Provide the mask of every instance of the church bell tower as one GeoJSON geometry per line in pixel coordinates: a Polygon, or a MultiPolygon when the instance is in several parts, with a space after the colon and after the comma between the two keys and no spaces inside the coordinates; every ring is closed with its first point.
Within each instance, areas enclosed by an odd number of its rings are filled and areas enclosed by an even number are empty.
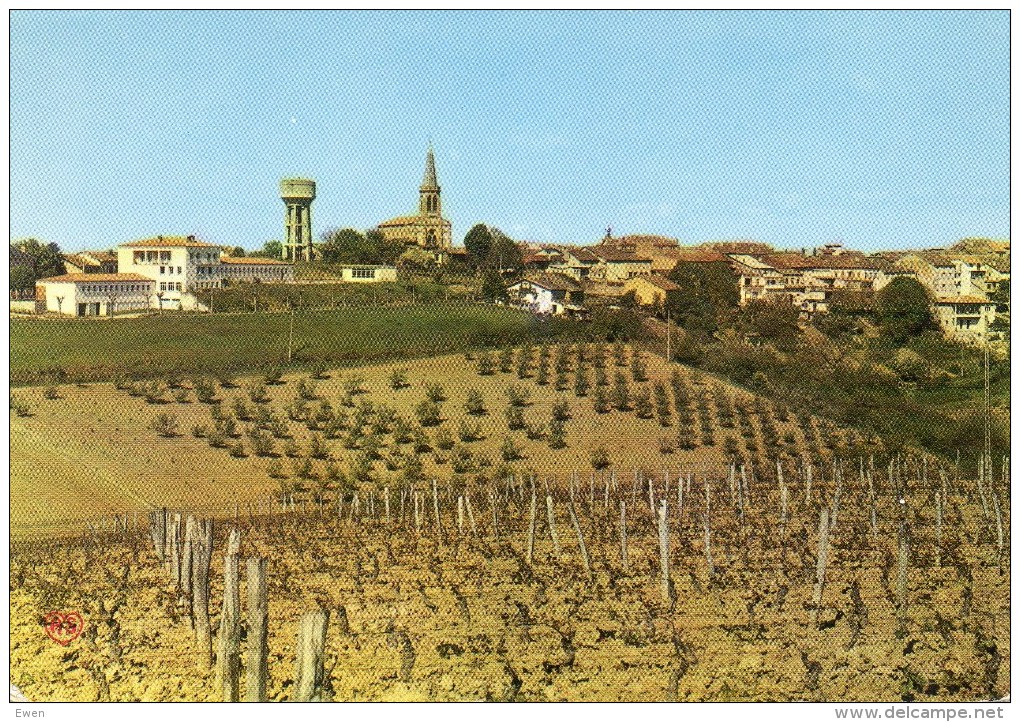
{"type": "Polygon", "coordinates": [[[430,144],[427,151],[425,170],[422,183],[419,190],[420,196],[419,215],[437,218],[441,217],[441,190],[437,181],[434,157],[432,145],[430,144]]]}

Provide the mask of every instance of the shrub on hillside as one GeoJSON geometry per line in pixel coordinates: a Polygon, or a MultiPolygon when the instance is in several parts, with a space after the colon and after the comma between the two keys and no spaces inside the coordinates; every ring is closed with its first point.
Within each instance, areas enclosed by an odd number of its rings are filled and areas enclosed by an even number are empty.
{"type": "Polygon", "coordinates": [[[176,418],[171,414],[167,412],[161,412],[156,415],[150,424],[150,428],[157,433],[160,437],[169,438],[173,437],[177,435],[178,425],[176,418]]]}

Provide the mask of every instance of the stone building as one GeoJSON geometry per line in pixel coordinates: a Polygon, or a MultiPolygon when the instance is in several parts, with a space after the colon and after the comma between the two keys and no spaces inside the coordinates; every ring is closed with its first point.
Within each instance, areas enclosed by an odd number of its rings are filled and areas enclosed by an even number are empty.
{"type": "Polygon", "coordinates": [[[393,218],[379,224],[378,228],[384,235],[387,240],[398,240],[407,245],[416,245],[433,252],[440,256],[446,254],[452,245],[452,224],[442,216],[441,189],[437,180],[433,150],[430,144],[427,152],[424,176],[419,191],[419,205],[417,214],[393,218]]]}

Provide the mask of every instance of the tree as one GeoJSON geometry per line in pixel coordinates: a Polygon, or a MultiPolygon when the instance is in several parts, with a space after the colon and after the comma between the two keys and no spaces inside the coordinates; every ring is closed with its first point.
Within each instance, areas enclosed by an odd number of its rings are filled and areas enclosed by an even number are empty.
{"type": "Polygon", "coordinates": [[[663,309],[669,311],[672,320],[685,329],[706,334],[714,333],[739,306],[739,291],[736,278],[726,261],[713,261],[708,263],[679,262],[669,274],[669,278],[680,286],[680,290],[668,296],[663,309]]]}
{"type": "Polygon", "coordinates": [[[417,246],[413,246],[403,251],[397,258],[395,262],[398,268],[425,271],[433,269],[436,265],[436,260],[434,255],[417,246]]]}
{"type": "Polygon", "coordinates": [[[376,227],[365,232],[365,241],[367,246],[376,258],[375,263],[394,265],[405,249],[405,245],[401,240],[393,238],[387,238],[383,232],[376,227]]]}
{"type": "Polygon", "coordinates": [[[21,265],[10,268],[9,286],[11,291],[16,292],[24,292],[34,288],[36,278],[32,267],[21,265]]]}
{"type": "Polygon", "coordinates": [[[480,267],[485,263],[489,256],[493,241],[492,236],[488,228],[483,224],[477,224],[469,230],[464,239],[464,245],[471,258],[472,264],[476,267],[480,267]]]}
{"type": "Polygon", "coordinates": [[[246,253],[245,249],[239,246],[235,246],[230,252],[230,256],[235,257],[245,257],[246,253]]]}
{"type": "Polygon", "coordinates": [[[523,256],[520,248],[512,239],[497,228],[493,228],[490,232],[492,237],[492,244],[488,256],[487,265],[503,272],[510,272],[518,275],[523,268],[523,256]]]}
{"type": "Polygon", "coordinates": [[[989,299],[995,303],[997,312],[1002,313],[1008,313],[1010,301],[1010,280],[1006,279],[999,282],[995,291],[989,295],[989,299]]]}
{"type": "Polygon", "coordinates": [[[274,240],[270,240],[265,243],[262,249],[258,254],[264,257],[271,258],[282,258],[283,246],[281,242],[274,240]]]}
{"type": "Polygon", "coordinates": [[[895,343],[902,343],[927,331],[932,331],[938,328],[932,313],[931,298],[926,288],[913,278],[901,276],[894,279],[877,294],[877,319],[884,336],[895,343]]]}
{"type": "Polygon", "coordinates": [[[53,276],[62,275],[65,271],[63,257],[58,245],[54,243],[45,244],[34,238],[29,238],[14,244],[16,248],[29,257],[31,269],[31,283],[27,283],[27,277],[23,276],[21,282],[26,284],[23,288],[33,287],[36,280],[53,276]]]}
{"type": "Polygon", "coordinates": [[[323,261],[330,263],[350,263],[361,264],[376,263],[378,259],[366,237],[354,229],[346,228],[341,230],[333,229],[328,230],[323,234],[320,249],[323,261]]]}
{"type": "Polygon", "coordinates": [[[797,339],[799,332],[799,310],[787,299],[782,298],[774,300],[755,299],[747,303],[740,313],[739,324],[744,333],[767,341],[771,341],[781,348],[790,347],[797,339]]]}
{"type": "Polygon", "coordinates": [[[507,298],[507,290],[503,279],[500,273],[494,268],[484,270],[482,279],[481,292],[483,298],[490,301],[507,298]]]}

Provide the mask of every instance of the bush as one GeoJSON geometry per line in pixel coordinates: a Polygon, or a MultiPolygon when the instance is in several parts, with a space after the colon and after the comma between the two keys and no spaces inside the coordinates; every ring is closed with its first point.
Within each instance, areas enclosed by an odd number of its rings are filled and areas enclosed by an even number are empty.
{"type": "Polygon", "coordinates": [[[483,398],[481,393],[474,389],[468,390],[465,406],[465,411],[471,415],[484,415],[486,411],[483,398]]]}
{"type": "Polygon", "coordinates": [[[569,404],[564,400],[555,402],[552,408],[552,419],[555,421],[565,421],[571,418],[570,409],[569,404]]]}
{"type": "Polygon", "coordinates": [[[215,391],[212,383],[209,379],[201,378],[196,380],[193,384],[196,398],[200,403],[209,404],[216,404],[215,391]]]}
{"type": "Polygon", "coordinates": [[[674,453],[675,449],[672,440],[668,437],[662,436],[659,440],[659,452],[663,455],[668,455],[674,453]]]}
{"type": "Polygon", "coordinates": [[[312,463],[310,458],[305,457],[303,458],[295,458],[292,462],[292,469],[294,474],[297,478],[306,480],[312,478],[312,463]]]}
{"type": "Polygon", "coordinates": [[[350,396],[355,396],[361,394],[366,393],[364,386],[364,378],[358,375],[354,375],[345,379],[343,383],[343,388],[346,394],[350,396]]]}
{"type": "Polygon", "coordinates": [[[491,354],[487,352],[483,352],[477,359],[477,373],[482,376],[494,375],[496,367],[495,362],[491,354]]]}
{"type": "Polygon", "coordinates": [[[610,407],[608,397],[604,388],[596,386],[593,397],[593,406],[596,413],[601,414],[609,413],[610,407]]]}
{"type": "Polygon", "coordinates": [[[241,421],[249,421],[253,418],[252,413],[242,399],[238,398],[234,402],[232,406],[233,413],[236,418],[241,421]]]}
{"type": "Polygon", "coordinates": [[[284,478],[282,466],[278,459],[272,459],[267,466],[267,473],[270,478],[277,479],[284,478]]]}
{"type": "Polygon", "coordinates": [[[526,435],[529,440],[541,440],[546,437],[545,424],[527,424],[525,427],[525,431],[526,435]]]}
{"type": "Polygon", "coordinates": [[[639,353],[635,352],[632,356],[630,365],[632,377],[635,382],[643,382],[647,381],[647,375],[646,366],[639,353]]]}
{"type": "Polygon", "coordinates": [[[400,390],[406,388],[410,385],[408,382],[408,377],[406,369],[397,369],[392,372],[389,377],[389,381],[390,387],[394,390],[400,390]]]}
{"type": "Polygon", "coordinates": [[[426,387],[426,399],[436,404],[444,402],[446,399],[445,392],[441,384],[433,384],[426,387]]]}
{"type": "Polygon", "coordinates": [[[512,371],[513,361],[513,352],[508,346],[500,350],[498,358],[498,363],[500,372],[505,373],[509,373],[512,371]]]}
{"type": "Polygon", "coordinates": [[[217,422],[217,429],[227,437],[230,438],[237,436],[236,423],[233,418],[226,417],[217,422]]]}
{"type": "Polygon", "coordinates": [[[511,407],[523,407],[528,405],[530,393],[525,389],[521,389],[515,386],[509,386],[506,391],[509,403],[511,407]]]}
{"type": "Polygon", "coordinates": [[[452,436],[448,430],[442,428],[437,430],[434,436],[434,439],[436,447],[443,450],[450,450],[454,445],[454,441],[452,436]]]}
{"type": "Polygon", "coordinates": [[[283,383],[283,370],[277,367],[272,367],[265,371],[264,375],[264,382],[266,386],[270,386],[281,385],[283,383]]]}
{"type": "Polygon", "coordinates": [[[509,430],[521,430],[525,428],[525,423],[523,411],[519,406],[509,406],[506,410],[506,419],[509,430]]]}
{"type": "Polygon", "coordinates": [[[182,404],[189,403],[190,399],[188,389],[184,388],[178,388],[173,395],[176,402],[182,404]]]}
{"type": "Polygon", "coordinates": [[[330,458],[330,453],[328,447],[323,441],[322,437],[318,434],[312,433],[309,444],[309,457],[316,459],[326,460],[330,458]]]}
{"type": "Polygon", "coordinates": [[[56,387],[51,385],[52,386],[47,386],[44,392],[44,397],[49,400],[59,400],[60,396],[56,387]]]}
{"type": "Polygon", "coordinates": [[[618,340],[613,346],[612,351],[612,355],[615,365],[622,368],[626,366],[626,350],[624,344],[618,340]]]}
{"type": "Polygon", "coordinates": [[[424,400],[416,406],[415,412],[421,426],[427,427],[438,426],[441,422],[441,414],[439,406],[435,402],[424,400]]]}
{"type": "Polygon", "coordinates": [[[569,386],[569,377],[565,371],[558,371],[555,378],[554,387],[556,391],[565,391],[569,386]]]}
{"type": "Polygon", "coordinates": [[[511,436],[505,437],[501,447],[501,458],[506,462],[512,462],[523,458],[522,452],[519,446],[518,447],[511,436]]]}
{"type": "Polygon", "coordinates": [[[587,394],[590,387],[587,371],[582,367],[580,365],[575,373],[574,386],[574,392],[576,397],[585,397],[587,394]]]}
{"type": "Polygon", "coordinates": [[[297,396],[304,400],[310,401],[318,399],[317,394],[316,385],[313,381],[306,379],[299,379],[296,390],[297,396]]]}
{"type": "Polygon", "coordinates": [[[214,429],[209,431],[206,435],[207,442],[211,448],[224,448],[226,445],[226,436],[218,429],[214,429]]]}
{"type": "Polygon", "coordinates": [[[551,449],[561,449],[566,446],[565,433],[565,423],[561,420],[553,420],[550,425],[550,429],[548,437],[548,443],[551,449]]]}
{"type": "Polygon", "coordinates": [[[198,438],[205,438],[208,432],[207,426],[199,424],[192,427],[192,433],[193,437],[198,438]]]}
{"type": "Polygon", "coordinates": [[[596,366],[594,374],[595,385],[598,387],[607,387],[609,384],[608,377],[604,366],[596,366]]]}
{"type": "Polygon", "coordinates": [[[236,387],[236,382],[234,376],[227,372],[221,372],[217,374],[217,380],[221,387],[225,389],[234,388],[236,387]]]}
{"type": "Polygon", "coordinates": [[[630,410],[630,393],[628,383],[622,372],[616,372],[611,396],[612,405],[618,410],[623,411],[630,410]]]}
{"type": "Polygon", "coordinates": [[[452,472],[460,474],[473,472],[476,467],[474,462],[472,453],[468,448],[461,445],[457,445],[451,450],[450,457],[450,461],[452,472]]]}
{"type": "Polygon", "coordinates": [[[318,380],[324,380],[329,378],[327,371],[327,364],[322,361],[316,361],[311,368],[311,378],[318,380]]]}
{"type": "Polygon", "coordinates": [[[167,412],[161,412],[154,417],[149,427],[161,437],[170,438],[177,435],[178,425],[176,418],[171,414],[167,412]]]}
{"type": "Polygon", "coordinates": [[[274,443],[272,437],[262,431],[257,427],[250,429],[248,435],[253,453],[259,457],[269,457],[273,456],[274,450],[274,443]]]}
{"type": "Polygon", "coordinates": [[[547,357],[541,357],[538,362],[536,378],[536,384],[543,386],[548,385],[549,381],[549,363],[547,357]]]}
{"type": "Polygon", "coordinates": [[[294,439],[288,439],[284,446],[283,453],[289,458],[296,458],[299,454],[299,449],[297,444],[294,439]]]}
{"type": "Polygon", "coordinates": [[[230,448],[229,453],[231,457],[236,458],[245,458],[247,454],[246,453],[243,443],[239,440],[234,444],[230,448]]]}
{"type": "Polygon", "coordinates": [[[610,466],[610,458],[607,450],[602,446],[598,446],[591,451],[591,464],[594,469],[601,470],[610,466]]]}
{"type": "Polygon", "coordinates": [[[523,379],[531,378],[531,354],[530,349],[524,348],[519,351],[516,371],[518,378],[523,379]]]}
{"type": "Polygon", "coordinates": [[[653,415],[653,407],[650,393],[646,387],[641,387],[634,392],[633,399],[634,408],[636,416],[640,419],[650,419],[653,415]]]}
{"type": "Polygon", "coordinates": [[[415,454],[426,453],[431,450],[431,446],[428,435],[423,429],[417,428],[412,433],[411,447],[415,454]]]}
{"type": "Polygon", "coordinates": [[[470,424],[466,421],[462,420],[459,425],[458,430],[458,436],[462,442],[468,443],[480,440],[482,436],[480,424],[477,423],[473,425],[470,424]]]}

